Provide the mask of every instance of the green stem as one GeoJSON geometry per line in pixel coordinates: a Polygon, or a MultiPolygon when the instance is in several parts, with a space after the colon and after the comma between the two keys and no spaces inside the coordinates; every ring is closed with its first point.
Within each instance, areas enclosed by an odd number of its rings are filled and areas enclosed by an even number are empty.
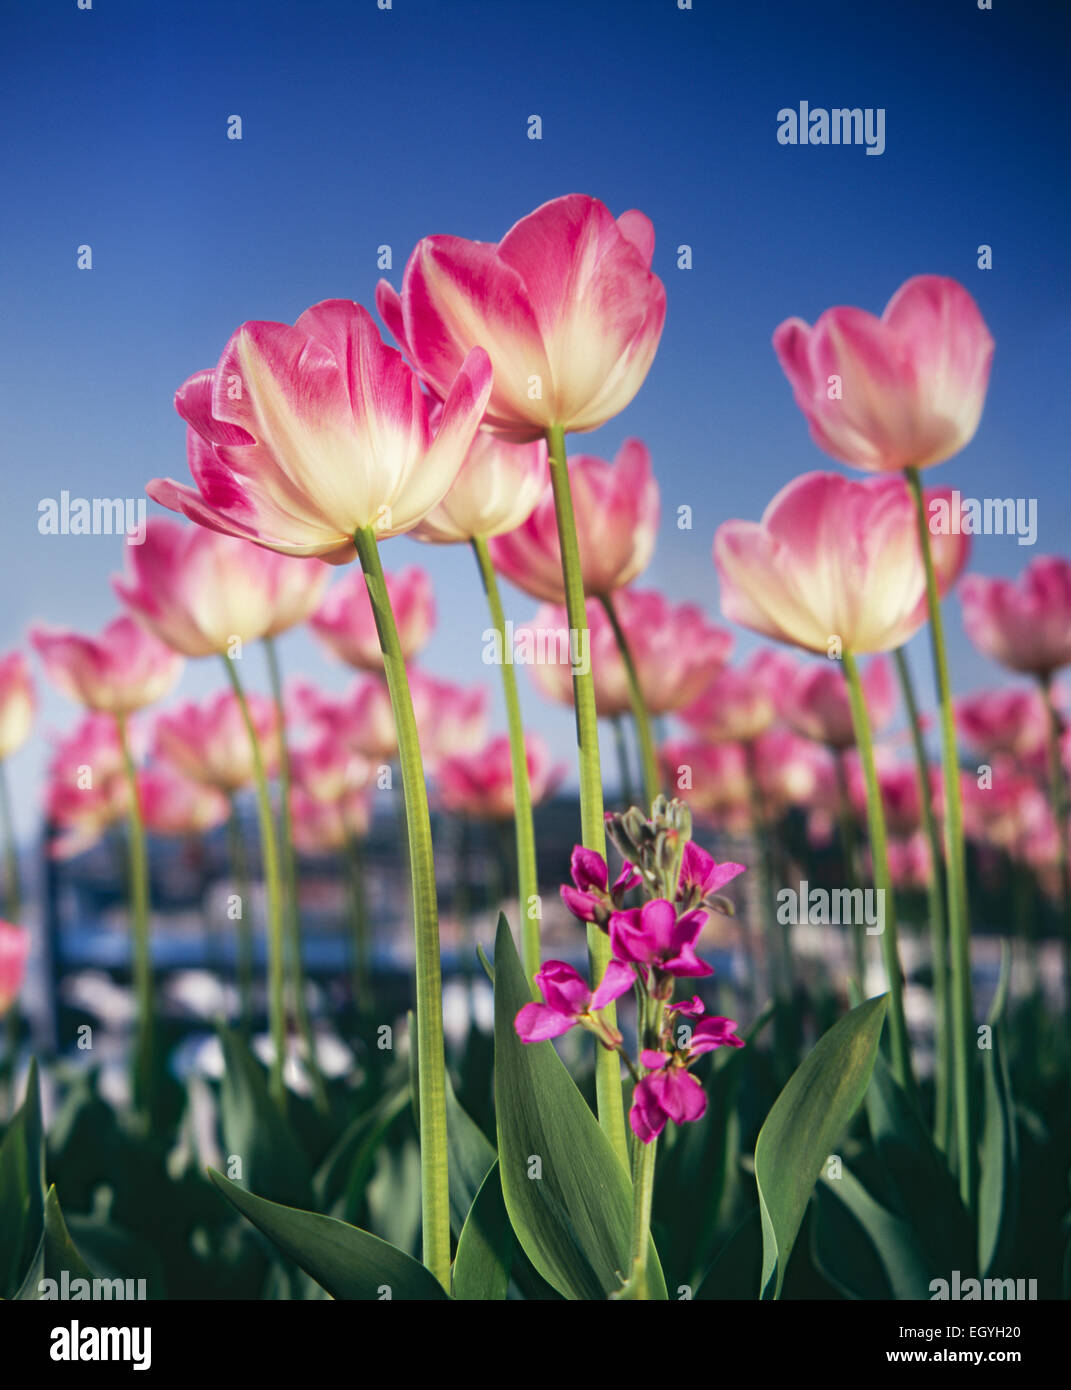
{"type": "Polygon", "coordinates": [[[620,796],[622,807],[626,810],[634,804],[634,796],[623,722],[620,716],[613,716],[611,722],[618,765],[620,785],[620,796]]]}
{"type": "Polygon", "coordinates": [[[977,1177],[974,1147],[974,1111],[971,1078],[971,1061],[974,1047],[970,939],[962,801],[955,726],[942,617],[924,496],[917,468],[907,468],[904,473],[915,504],[919,540],[925,571],[934,665],[942,731],[942,759],[945,796],[945,840],[947,860],[946,888],[947,892],[953,1017],[953,1055],[957,1161],[960,1195],[969,1213],[974,1214],[977,1197],[977,1177]]]}
{"type": "Polygon", "coordinates": [[[230,814],[228,820],[228,832],[231,866],[238,898],[239,915],[237,919],[236,968],[239,991],[241,1027],[247,1036],[251,1033],[253,1024],[254,951],[252,925],[248,912],[250,907],[247,859],[236,798],[232,792],[230,796],[230,814]]]}
{"type": "Polygon", "coordinates": [[[905,650],[901,646],[893,653],[910,730],[919,793],[921,823],[929,847],[931,871],[927,885],[928,913],[932,935],[932,953],[936,1007],[935,1142],[943,1154],[948,1152],[954,1125],[952,1079],[953,1052],[951,983],[948,964],[948,939],[943,878],[943,851],[933,804],[932,790],[917,701],[905,650]]]}
{"type": "MultiPolygon", "coordinates": [[[[839,837],[846,876],[850,890],[859,886],[855,826],[848,791],[843,751],[832,747],[831,754],[836,772],[837,786],[836,811],[839,837]]],[[[855,974],[861,994],[865,989],[866,960],[864,927],[861,921],[854,921],[851,926],[855,974]]]]}
{"type": "Polygon", "coordinates": [[[126,714],[117,714],[116,722],[124,769],[129,789],[128,833],[130,907],[133,935],[133,977],[137,1009],[137,1024],[133,1071],[133,1097],[135,1110],[150,1123],[153,1115],[154,1063],[154,988],[150,938],[149,873],[146,840],[138,790],[136,769],[129,742],[126,714]]]}
{"type": "MultiPolygon", "coordinates": [[[[643,1301],[648,1298],[647,1270],[657,1150],[657,1138],[647,1143],[638,1140],[634,1147],[632,1164],[633,1194],[630,1259],[630,1296],[643,1301]]],[[[641,992],[638,1003],[637,1038],[639,1055],[645,1047],[658,1045],[657,1038],[650,1036],[650,1010],[664,1007],[641,992]]]]}
{"type": "Polygon", "coordinates": [[[640,753],[647,815],[661,790],[658,759],[649,714],[627,638],[619,620],[611,594],[600,594],[599,598],[612,628],[627,680],[631,709],[640,753]]]}
{"type": "Polygon", "coordinates": [[[371,972],[363,846],[356,835],[350,835],[346,840],[345,853],[350,904],[352,984],[355,1014],[367,1014],[371,996],[371,972]]]}
{"type": "Polygon", "coordinates": [[[496,576],[485,537],[477,536],[471,542],[487,598],[492,623],[499,635],[503,690],[506,707],[514,792],[514,819],[523,958],[526,975],[530,981],[540,968],[540,910],[535,839],[526,747],[516,676],[510,653],[506,651],[505,617],[496,576]]]}
{"type": "MultiPolygon", "coordinates": [[[[575,650],[589,649],[588,627],[582,573],[563,429],[556,425],[548,428],[548,454],[560,549],[568,621],[578,644],[575,650]]],[[[583,846],[605,857],[606,851],[597,715],[591,671],[574,666],[573,681],[579,762],[581,825],[583,846]]],[[[620,1063],[615,1053],[599,1047],[596,1056],[596,1096],[599,1122],[627,1170],[629,1161],[625,1127],[620,1063]]],[[[593,986],[601,980],[611,955],[608,935],[590,923],[587,934],[590,970],[593,986]]],[[[603,1015],[612,1027],[616,1022],[616,1010],[611,1004],[603,1015]]]]}
{"type": "Polygon", "coordinates": [[[441,965],[435,878],[429,807],[417,729],[404,660],[373,528],[358,528],[354,537],[377,627],[396,726],[405,802],[414,912],[417,1029],[423,1237],[424,1264],[448,1291],[450,1284],[450,1236],[441,965]]]}
{"type": "Polygon", "coordinates": [[[326,1087],[317,1061],[315,1040],[307,1003],[298,896],[299,882],[292,830],[291,773],[288,739],[280,669],[274,638],[267,636],[263,639],[269,673],[269,678],[278,726],[279,750],[280,834],[285,894],[285,917],[296,1019],[301,1038],[315,1106],[321,1114],[328,1114],[329,1108],[326,1087]]]}
{"type": "Polygon", "coordinates": [[[286,1097],[284,1070],[286,1051],[285,976],[285,948],[281,875],[277,842],[267,777],[261,747],[235,662],[224,654],[222,660],[239,706],[251,745],[267,905],[268,947],[268,991],[269,1019],[273,1053],[269,1076],[269,1091],[278,1108],[285,1113],[286,1097]]]}
{"type": "Polygon", "coordinates": [[[1056,827],[1058,854],[1058,864],[1061,888],[1061,909],[1063,932],[1066,1007],[1071,1011],[1071,865],[1069,855],[1068,786],[1060,748],[1061,720],[1053,698],[1051,677],[1044,677],[1040,683],[1047,714],[1047,738],[1050,800],[1056,827]]]}
{"type": "Polygon", "coordinates": [[[5,899],[7,920],[12,924],[17,924],[21,915],[21,888],[13,818],[7,774],[6,762],[0,758],[0,821],[2,821],[5,871],[5,899]]]}
{"type": "Polygon", "coordinates": [[[848,687],[857,748],[866,784],[868,823],[875,887],[882,896],[884,911],[881,943],[890,996],[889,1024],[893,1075],[909,1095],[914,1098],[914,1084],[903,1003],[903,989],[894,898],[888,864],[885,818],[876,771],[871,727],[857,666],[851,652],[844,651],[843,661],[848,687]]]}

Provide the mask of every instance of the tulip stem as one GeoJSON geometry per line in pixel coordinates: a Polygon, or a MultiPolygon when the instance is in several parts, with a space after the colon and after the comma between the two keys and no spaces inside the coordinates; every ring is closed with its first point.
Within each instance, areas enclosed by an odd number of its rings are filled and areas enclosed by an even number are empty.
{"type": "Polygon", "coordinates": [[[345,855],[350,904],[351,969],[354,1015],[367,1015],[371,996],[371,973],[363,847],[357,835],[349,834],[345,843],[345,855]]]}
{"type": "Polygon", "coordinates": [[[648,710],[626,635],[619,620],[611,593],[598,595],[612,628],[625,672],[629,691],[630,704],[640,752],[646,805],[645,814],[650,814],[653,803],[661,791],[657,753],[648,710]]]}
{"type": "MultiPolygon", "coordinates": [[[[838,832],[845,869],[850,889],[859,886],[860,876],[858,862],[854,820],[848,790],[843,750],[832,747],[831,752],[836,775],[836,796],[838,832]]],[[[851,928],[853,947],[854,969],[860,992],[865,992],[866,960],[864,924],[859,921],[854,921],[851,928]]]]}
{"type": "Polygon", "coordinates": [[[1065,981],[1065,1005],[1071,1012],[1071,864],[1069,860],[1068,821],[1068,786],[1060,748],[1061,721],[1053,697],[1051,675],[1041,679],[1040,684],[1047,715],[1047,742],[1049,769],[1049,787],[1051,806],[1056,828],[1058,863],[1061,890],[1065,981]]]}
{"type": "Polygon", "coordinates": [[[286,1099],[284,1072],[286,1048],[285,975],[285,948],[281,876],[278,849],[268,783],[261,747],[235,661],[224,654],[221,658],[226,669],[250,740],[257,797],[258,817],[267,904],[268,946],[268,989],[269,1019],[273,1053],[269,1075],[269,1093],[276,1104],[285,1115],[286,1099]]]}
{"type": "Polygon", "coordinates": [[[404,659],[374,532],[370,526],[357,529],[354,538],[379,636],[396,728],[405,802],[414,914],[418,1086],[424,1264],[448,1291],[450,1286],[450,1233],[441,966],[436,888],[429,808],[418,734],[404,659]]]}
{"type": "Polygon", "coordinates": [[[942,847],[933,806],[932,790],[917,701],[905,650],[901,646],[893,653],[904,703],[908,718],[917,775],[921,822],[929,846],[931,869],[927,884],[928,914],[931,929],[937,1040],[935,1075],[935,1143],[942,1153],[948,1153],[954,1122],[952,1110],[953,1096],[950,1084],[952,1073],[952,1010],[948,961],[948,940],[944,896],[942,847]]]}
{"type": "Polygon", "coordinates": [[[623,809],[629,809],[633,804],[633,789],[630,771],[628,751],[622,718],[615,715],[611,720],[619,771],[620,789],[620,796],[623,809]]]}
{"type": "Polygon", "coordinates": [[[307,1004],[298,895],[299,883],[292,828],[291,787],[291,770],[281,676],[276,646],[272,636],[265,636],[263,640],[278,728],[279,748],[280,835],[286,895],[286,931],[288,940],[296,1019],[302,1042],[316,1110],[325,1115],[330,1111],[324,1080],[318,1064],[315,1041],[307,1004]]]}
{"type": "Polygon", "coordinates": [[[943,772],[945,796],[945,845],[947,857],[946,888],[947,892],[953,1017],[953,1052],[957,1161],[960,1195],[969,1214],[975,1213],[977,1194],[977,1175],[974,1148],[973,1096],[971,1082],[971,1061],[973,1042],[973,1017],[969,921],[962,802],[955,727],[939,593],[930,540],[925,501],[917,468],[906,468],[905,477],[914,500],[921,554],[924,562],[936,686],[941,715],[943,772]]]}
{"type": "Polygon", "coordinates": [[[526,746],[514,665],[505,656],[506,629],[504,612],[496,576],[485,537],[474,536],[471,543],[485,591],[492,622],[498,634],[502,655],[501,669],[509,737],[514,795],[514,817],[523,960],[526,975],[530,981],[538,971],[541,964],[539,900],[536,848],[526,746]]]}
{"type": "MultiPolygon", "coordinates": [[[[555,424],[547,430],[548,453],[568,619],[575,640],[574,651],[588,650],[589,638],[581,564],[563,429],[555,424]]],[[[606,849],[597,715],[592,673],[573,664],[574,701],[579,760],[581,828],[583,846],[605,857],[606,849]]],[[[620,1063],[615,1054],[598,1046],[596,1054],[596,1094],[599,1122],[627,1170],[629,1163],[625,1126],[620,1063]]],[[[608,934],[589,923],[587,933],[590,972],[593,983],[602,979],[611,954],[608,934]]],[[[616,1009],[612,1003],[603,1013],[610,1027],[616,1026],[616,1009]]]]}
{"type": "Polygon", "coordinates": [[[240,1002],[239,1013],[242,1028],[247,1037],[251,1034],[253,1022],[254,947],[251,921],[246,914],[249,906],[248,869],[241,824],[235,795],[230,793],[230,812],[228,820],[228,832],[231,866],[240,914],[237,919],[236,966],[240,1002]]]}
{"type": "Polygon", "coordinates": [[[116,723],[124,769],[129,791],[128,830],[129,893],[133,940],[133,977],[137,1007],[137,1023],[133,1070],[133,1100],[135,1110],[150,1124],[153,1116],[154,1046],[154,988],[150,941],[149,871],[144,823],[140,805],[136,768],[130,746],[126,714],[116,714],[116,723]]]}
{"type": "Polygon", "coordinates": [[[21,886],[6,761],[0,758],[0,821],[2,821],[5,871],[5,900],[7,921],[12,924],[17,924],[21,913],[21,886]]]}
{"type": "Polygon", "coordinates": [[[885,817],[875,765],[872,731],[858,669],[852,654],[846,650],[843,654],[843,664],[848,686],[856,742],[866,786],[868,821],[874,882],[884,907],[881,943],[890,996],[889,1024],[893,1075],[910,1098],[914,1100],[914,1084],[903,1000],[903,983],[899,955],[895,904],[888,863],[885,817]]]}

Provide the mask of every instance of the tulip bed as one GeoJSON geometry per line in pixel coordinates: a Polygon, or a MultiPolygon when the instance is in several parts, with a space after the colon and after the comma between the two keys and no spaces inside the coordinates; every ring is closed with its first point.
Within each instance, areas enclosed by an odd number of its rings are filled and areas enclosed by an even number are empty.
{"type": "MultiPolygon", "coordinates": [[[[124,611],[96,637],[39,625],[30,636],[46,678],[84,711],[54,750],[46,811],[53,855],[71,864],[118,836],[123,846],[133,1005],[122,1096],[102,1084],[90,1027],[39,1058],[18,1002],[30,942],[10,825],[0,946],[0,1010],[8,1016],[0,1148],[0,1296],[40,1300],[94,1279],[143,1279],[150,1299],[569,1300],[1062,1298],[1071,1293],[1069,1051],[1071,944],[1067,777],[1071,757],[1058,672],[1071,663],[1071,563],[1036,559],[1017,584],[969,574],[970,528],[950,523],[960,495],[920,477],[967,446],[979,427],[994,345],[975,301],[953,280],[921,275],[900,288],[880,318],[848,308],[778,327],[773,344],[814,440],[846,469],[787,479],[759,521],[724,520],[712,541],[724,620],[770,641],[734,663],[734,633],[696,606],[635,586],[654,550],[660,494],[647,445],[630,438],[613,462],[567,451],[567,439],[620,415],[641,388],[662,336],[666,300],[648,218],[572,194],[539,207],[494,244],[430,235],[413,250],[398,289],[381,281],[374,301],[396,349],[359,304],[326,300],[291,324],[248,322],[177,392],[193,482],[149,481],[147,495],[184,519],[153,517],[114,586],[124,611]],[[166,836],[193,842],[229,827],[234,1006],[218,1022],[219,1071],[193,1066],[161,1010],[148,844],[166,836]],[[396,536],[471,548],[488,611],[472,617],[473,649],[502,684],[507,732],[489,737],[485,687],[458,688],[416,665],[434,622],[435,563],[385,573],[380,546],[396,536]],[[317,858],[348,886],[349,965],[307,990],[308,864],[317,858]],[[972,642],[1022,682],[954,700],[941,616],[955,589],[972,642]],[[411,1011],[394,1005],[381,966],[384,861],[403,872],[411,1011]],[[283,671],[276,639],[304,623],[356,677],[341,697],[283,671]],[[576,844],[556,880],[535,817],[572,770],[579,778],[576,844]],[[463,1037],[446,1041],[440,912],[448,898],[471,1006],[463,1037]],[[545,697],[575,708],[576,748],[553,749],[525,729],[520,666],[545,697]],[[442,871],[474,824],[494,847],[477,906],[442,871]],[[223,664],[219,694],[146,712],[172,692],[186,660],[223,664]],[[934,692],[910,670],[904,644],[930,628],[934,692]],[[518,627],[500,577],[543,606],[518,627]],[[611,727],[620,765],[603,771],[599,721],[611,727]],[[394,827],[388,853],[368,850],[384,819],[394,827]],[[334,1042],[346,1065],[322,1065],[334,1042]]],[[[16,651],[0,662],[0,763],[30,736],[35,696],[27,659],[16,651]]]]}

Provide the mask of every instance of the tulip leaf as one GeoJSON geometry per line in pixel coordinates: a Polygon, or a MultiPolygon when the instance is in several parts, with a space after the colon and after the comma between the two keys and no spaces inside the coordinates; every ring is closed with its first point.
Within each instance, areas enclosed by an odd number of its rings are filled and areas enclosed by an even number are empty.
{"type": "Polygon", "coordinates": [[[929,1299],[930,1261],[910,1224],[874,1199],[852,1172],[844,1169],[835,1180],[823,1174],[816,1189],[816,1209],[812,1235],[814,1261],[824,1276],[848,1298],[875,1300],[929,1299]]]}
{"type": "Polygon", "coordinates": [[[469,1212],[461,1233],[453,1266],[452,1290],[454,1298],[469,1301],[501,1301],[506,1299],[515,1241],[503,1200],[497,1161],[487,1174],[469,1212]]]}
{"type": "MultiPolygon", "coordinates": [[[[518,1011],[532,999],[509,927],[500,915],[495,951],[495,1092],[501,1184],[506,1207],[517,1240],[539,1274],[567,1299],[604,1300],[621,1289],[630,1273],[631,1181],[607,1138],[550,1042],[523,1044],[513,1026],[518,1011]]],[[[665,1286],[653,1247],[647,1276],[654,1296],[665,1299],[665,1286]]]]}
{"type": "Polygon", "coordinates": [[[447,1295],[434,1277],[420,1263],[380,1238],[336,1219],[282,1205],[257,1197],[210,1168],[209,1177],[241,1214],[258,1228],[286,1258],[299,1266],[336,1299],[374,1301],[386,1299],[421,1300],[445,1299],[447,1295]]]}
{"type": "Polygon", "coordinates": [[[754,1158],[763,1232],[763,1265],[760,1283],[761,1298],[779,1298],[791,1252],[818,1176],[831,1151],[861,1103],[871,1079],[887,1005],[884,994],[853,1009],[828,1030],[790,1078],[768,1114],[757,1139],[754,1158]]]}
{"type": "Polygon", "coordinates": [[[9,1124],[0,1147],[0,1296],[11,1297],[18,1288],[25,1270],[41,1240],[45,1199],[44,1146],[37,1065],[35,1059],[30,1062],[23,1102],[9,1124]]]}
{"type": "Polygon", "coordinates": [[[312,1200],[310,1165],[290,1127],[269,1094],[265,1070],[242,1037],[233,1030],[220,1025],[219,1031],[223,1052],[224,1067],[220,1103],[223,1137],[228,1159],[239,1158],[243,1182],[285,1203],[310,1205],[312,1200]]]}
{"type": "MultiPolygon", "coordinates": [[[[83,1279],[92,1281],[95,1276],[70,1238],[54,1186],[49,1188],[43,1204],[43,1229],[35,1254],[21,1286],[15,1296],[18,1301],[34,1301],[42,1298],[41,1282],[47,1279],[59,1283],[65,1271],[70,1280],[83,1279]]],[[[57,1288],[53,1296],[58,1297],[60,1292],[57,1288]]]]}
{"type": "Polygon", "coordinates": [[[979,1193],[978,1236],[978,1260],[980,1273],[984,1276],[993,1270],[1008,1256],[1017,1216],[1019,1154],[1015,1108],[1007,1059],[1003,1015],[1008,991],[1009,955],[1006,942],[1002,942],[1001,980],[988,1018],[990,1047],[983,1050],[984,1106],[979,1193]]]}

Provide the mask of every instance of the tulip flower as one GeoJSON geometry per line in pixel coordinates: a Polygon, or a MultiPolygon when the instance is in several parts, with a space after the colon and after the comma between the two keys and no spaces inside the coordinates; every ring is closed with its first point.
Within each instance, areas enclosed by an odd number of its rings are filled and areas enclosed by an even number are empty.
{"type": "Polygon", "coordinates": [[[955,706],[957,727],[965,743],[985,757],[1005,753],[1029,760],[1045,748],[1048,728],[1048,716],[1044,699],[1036,690],[1029,688],[1008,688],[1001,690],[983,691],[957,700],[955,706]]]}
{"type": "Polygon", "coordinates": [[[509,533],[525,523],[549,485],[546,442],[541,439],[525,444],[510,444],[482,428],[475,436],[456,479],[443,499],[411,533],[414,539],[436,544],[465,543],[509,533]]]}
{"type": "Polygon", "coordinates": [[[612,1046],[621,1036],[595,1016],[609,1004],[631,989],[636,977],[628,965],[611,960],[599,986],[593,991],[573,967],[563,961],[548,961],[534,978],[545,1002],[533,1002],[522,1007],[515,1020],[516,1032],[524,1044],[542,1041],[561,1035],[577,1025],[587,1028],[601,1038],[607,1034],[607,1045],[612,1046]]]}
{"type": "Polygon", "coordinates": [[[29,951],[29,934],[24,928],[5,922],[0,922],[0,1017],[6,1015],[15,1003],[24,981],[29,951]]]}
{"type": "MultiPolygon", "coordinates": [[[[156,756],[166,761],[187,778],[215,788],[229,795],[251,786],[255,779],[255,763],[253,750],[239,702],[231,691],[222,691],[201,701],[189,701],[157,715],[153,727],[153,749],[156,756]]],[[[271,701],[261,695],[251,694],[246,697],[267,772],[273,773],[278,763],[278,722],[275,708],[271,701]]]]}
{"type": "Polygon", "coordinates": [[[94,847],[110,829],[129,816],[130,808],[129,786],[122,771],[108,772],[94,768],[91,780],[80,785],[70,769],[53,769],[46,794],[46,818],[52,830],[60,832],[50,841],[49,852],[53,859],[70,859],[94,847]]]}
{"type": "MultiPolygon", "coordinates": [[[[439,796],[444,807],[451,812],[483,820],[509,820],[514,814],[512,767],[508,737],[494,738],[474,754],[460,754],[441,759],[437,773],[439,796]]],[[[533,805],[537,805],[552,793],[564,774],[564,768],[552,762],[550,753],[544,741],[535,735],[527,735],[525,740],[528,771],[533,805]]]]}
{"type": "Polygon", "coordinates": [[[669,741],[663,746],[662,757],[668,783],[687,796],[692,810],[708,819],[718,828],[741,833],[748,831],[750,820],[748,757],[743,744],[727,742],[711,744],[704,741],[683,739],[669,741]]]}
{"type": "Polygon", "coordinates": [[[925,274],[908,280],[892,298],[879,319],[857,308],[839,307],[826,310],[812,327],[796,317],[783,321],[773,336],[774,348],[816,444],[830,455],[852,466],[882,473],[935,465],[959,452],[973,439],[982,413],[995,344],[972,296],[955,280],[925,274]]]}
{"type": "Polygon", "coordinates": [[[1056,557],[1039,557],[1029,564],[1018,582],[969,575],[960,587],[964,626],[969,638],[980,651],[1010,669],[1047,679],[1071,661],[1071,562],[1056,557]]]}
{"type": "Polygon", "coordinates": [[[783,654],[770,649],[759,649],[739,667],[717,671],[697,696],[678,711],[683,722],[707,739],[717,742],[750,742],[771,726],[777,718],[779,700],[786,683],[794,674],[795,664],[783,654]]]}
{"type": "Polygon", "coordinates": [[[929,844],[925,835],[919,831],[905,839],[893,837],[889,842],[888,848],[889,868],[893,883],[897,888],[909,891],[923,891],[928,887],[932,872],[932,863],[929,844]]]}
{"type": "MultiPolygon", "coordinates": [[[[782,719],[798,734],[837,750],[854,746],[854,732],[847,686],[842,669],[835,661],[800,665],[781,693],[779,712],[782,719]]],[[[875,657],[862,673],[862,682],[873,727],[878,732],[889,723],[895,713],[897,698],[890,665],[884,657],[875,657]]]]}
{"type": "Polygon", "coordinates": [[[312,738],[292,751],[292,785],[310,799],[324,803],[338,802],[347,792],[364,790],[372,779],[374,770],[369,760],[337,739],[329,729],[321,725],[315,726],[312,738]]]}
{"type": "Polygon", "coordinates": [[[311,795],[295,782],[292,792],[292,809],[295,843],[301,853],[312,857],[338,854],[346,850],[353,840],[362,838],[367,834],[371,820],[371,808],[367,790],[352,787],[334,800],[322,799],[311,795]]]}
{"type": "Polygon", "coordinates": [[[31,639],[51,681],[61,692],[91,710],[123,716],[152,703],[168,692],[178,679],[184,663],[181,658],[131,618],[123,615],[107,625],[96,639],[40,625],[31,630],[31,639]]]}
{"type": "Polygon", "coordinates": [[[382,280],[375,297],[381,317],[431,390],[443,399],[468,352],[477,345],[487,349],[494,371],[494,383],[484,425],[507,438],[529,441],[544,436],[552,425],[569,432],[594,430],[625,408],[645,380],[660,338],[665,312],[665,288],[650,270],[654,244],[653,227],[643,214],[630,210],[616,220],[598,199],[575,194],[552,200],[517,222],[498,245],[443,235],[426,236],[415,248],[405,268],[400,295],[382,280]]]}
{"type": "Polygon", "coordinates": [[[164,836],[193,836],[220,826],[226,821],[229,811],[227,799],[214,788],[186,777],[165,764],[140,770],[137,778],[138,794],[147,831],[164,836]]]}
{"type": "Polygon", "coordinates": [[[835,778],[833,763],[829,750],[782,728],[772,728],[757,737],[750,746],[751,768],[758,792],[766,812],[765,821],[775,820],[790,807],[832,803],[835,778]]]}
{"type": "MultiPolygon", "coordinates": [[[[918,831],[922,823],[922,810],[918,775],[916,766],[880,759],[875,765],[889,833],[895,839],[909,838],[918,831]]],[[[849,764],[848,779],[851,803],[859,812],[864,813],[866,806],[866,786],[863,770],[855,759],[849,764]]],[[[928,779],[935,791],[940,781],[940,770],[927,768],[928,779]]]]}
{"type": "Polygon", "coordinates": [[[0,763],[20,749],[28,737],[36,708],[36,694],[25,656],[20,652],[12,652],[0,658],[0,763]]]}
{"type": "MultiPolygon", "coordinates": [[[[383,672],[383,656],[364,577],[360,570],[354,570],[331,588],[309,623],[312,630],[339,659],[356,669],[379,673],[383,672]]],[[[388,594],[394,611],[404,660],[410,661],[424,648],[435,625],[435,606],[429,574],[418,566],[410,566],[394,574],[385,575],[388,594]]]]}
{"type": "Polygon", "coordinates": [[[490,693],[486,685],[463,686],[439,679],[418,668],[412,668],[409,674],[415,714],[422,750],[429,769],[434,770],[442,758],[455,754],[474,753],[486,743],[489,699],[490,693]]]}

